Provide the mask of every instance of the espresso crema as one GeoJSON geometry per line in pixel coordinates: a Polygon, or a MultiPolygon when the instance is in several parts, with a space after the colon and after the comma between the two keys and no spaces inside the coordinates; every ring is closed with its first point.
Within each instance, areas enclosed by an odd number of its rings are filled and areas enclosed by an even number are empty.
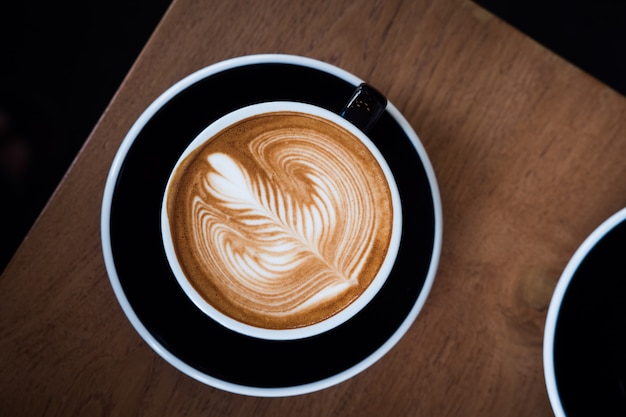
{"type": "Polygon", "coordinates": [[[231,318],[253,326],[270,329],[292,329],[320,322],[344,309],[365,291],[380,270],[390,245],[393,217],[391,192],[384,173],[375,157],[361,141],[346,129],[324,118],[298,112],[273,112],[250,117],[234,124],[210,138],[181,162],[170,180],[166,208],[176,257],[185,275],[195,289],[210,305],[231,318]]]}

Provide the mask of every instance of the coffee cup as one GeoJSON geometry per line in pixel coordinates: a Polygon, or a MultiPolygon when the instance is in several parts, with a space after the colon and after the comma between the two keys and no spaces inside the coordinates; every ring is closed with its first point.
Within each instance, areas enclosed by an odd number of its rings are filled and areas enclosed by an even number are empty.
{"type": "Polygon", "coordinates": [[[402,227],[402,212],[398,188],[387,162],[366,133],[386,105],[384,97],[367,85],[360,85],[340,115],[311,104],[289,101],[273,101],[254,104],[230,112],[209,125],[191,142],[176,162],[166,186],[161,212],[161,230],[166,255],[173,273],[184,292],[203,313],[230,330],[261,339],[286,340],[306,338],[328,331],[344,323],[360,311],[374,298],[389,276],[397,255],[402,227]]]}

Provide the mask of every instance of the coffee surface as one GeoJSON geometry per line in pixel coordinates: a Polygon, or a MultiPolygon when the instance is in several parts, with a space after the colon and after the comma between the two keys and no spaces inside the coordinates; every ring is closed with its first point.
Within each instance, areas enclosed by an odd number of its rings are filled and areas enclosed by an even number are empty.
{"type": "Polygon", "coordinates": [[[379,271],[389,248],[392,230],[393,210],[390,188],[377,160],[359,139],[341,126],[320,117],[294,112],[273,112],[250,117],[232,125],[211,138],[182,161],[172,176],[166,207],[175,252],[185,276],[206,301],[224,314],[244,323],[268,329],[290,329],[316,323],[344,309],[366,290],[379,271]]]}

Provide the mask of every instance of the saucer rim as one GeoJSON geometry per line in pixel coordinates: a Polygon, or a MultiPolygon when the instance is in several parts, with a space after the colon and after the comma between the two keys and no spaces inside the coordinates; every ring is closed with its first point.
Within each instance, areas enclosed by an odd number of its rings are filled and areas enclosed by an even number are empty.
{"type": "Polygon", "coordinates": [[[556,378],[554,356],[554,344],[559,314],[569,287],[579,268],[593,249],[612,231],[626,220],[626,208],[622,208],[604,221],[589,235],[577,249],[567,264],[558,281],[550,301],[545,323],[543,342],[543,357],[544,379],[550,403],[556,417],[567,417],[563,407],[557,384],[556,378]]]}

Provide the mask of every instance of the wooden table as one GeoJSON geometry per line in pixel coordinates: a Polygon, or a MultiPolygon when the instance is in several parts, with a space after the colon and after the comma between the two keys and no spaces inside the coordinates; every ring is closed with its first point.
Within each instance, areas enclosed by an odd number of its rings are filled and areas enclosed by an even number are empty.
{"type": "Polygon", "coordinates": [[[458,0],[418,1],[212,1],[176,0],[167,12],[52,198],[0,279],[0,416],[112,415],[191,415],[276,416],[303,415],[380,416],[552,416],[543,378],[542,339],[547,306],[558,277],[578,245],[601,222],[626,204],[626,99],[471,2],[458,0]],[[382,90],[415,128],[430,156],[440,186],[444,216],[443,248],[438,275],[427,303],[411,329],[385,357],[353,379],[317,393],[287,398],[254,398],[224,392],[202,384],[176,370],[153,351],[134,330],[119,306],[106,274],[100,243],[100,207],[106,176],[118,147],[138,115],[170,85],[201,67],[235,56],[271,52],[298,54],[326,61],[352,72],[382,90]]]}

